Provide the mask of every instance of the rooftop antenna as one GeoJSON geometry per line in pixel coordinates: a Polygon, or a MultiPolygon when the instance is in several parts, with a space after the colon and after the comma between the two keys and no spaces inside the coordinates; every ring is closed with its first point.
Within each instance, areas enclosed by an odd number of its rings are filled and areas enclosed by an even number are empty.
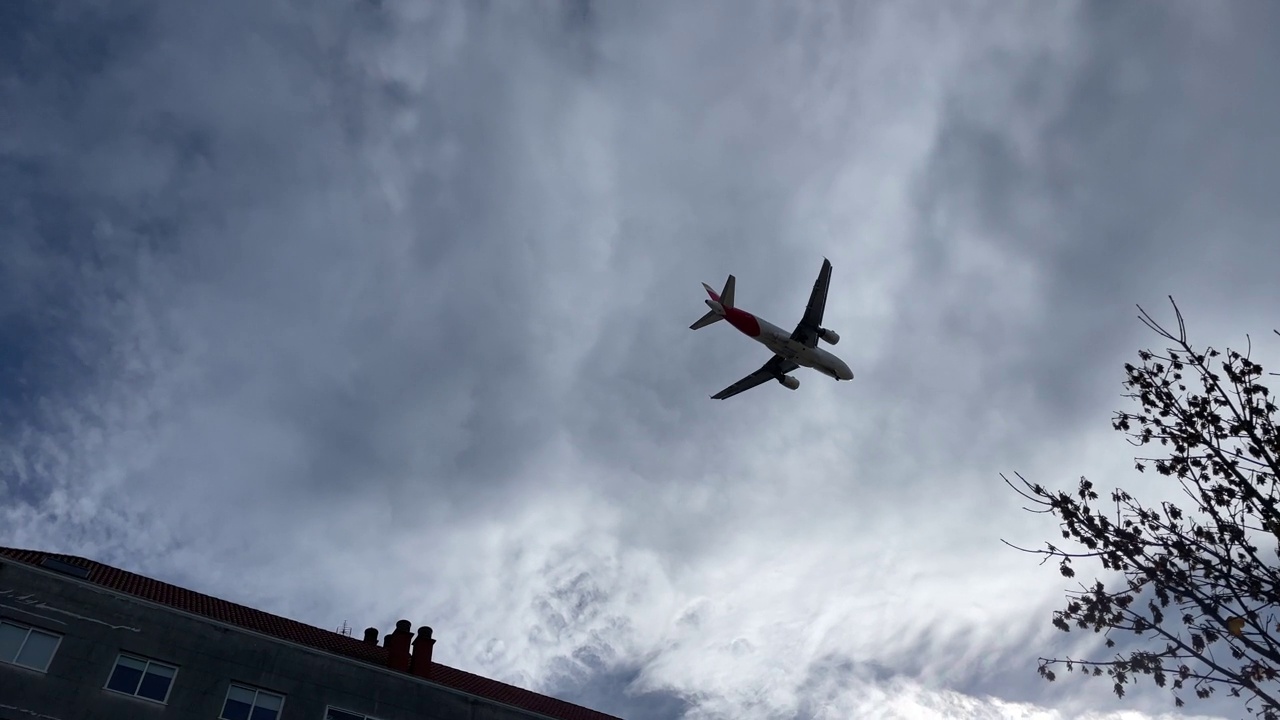
{"type": "Polygon", "coordinates": [[[352,629],[348,625],[345,619],[341,627],[336,629],[336,632],[340,634],[345,636],[350,637],[352,633],[352,629]]]}

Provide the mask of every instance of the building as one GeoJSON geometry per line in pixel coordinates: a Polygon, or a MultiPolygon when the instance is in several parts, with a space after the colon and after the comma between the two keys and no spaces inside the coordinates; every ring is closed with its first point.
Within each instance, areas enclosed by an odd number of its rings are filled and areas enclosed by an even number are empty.
{"type": "Polygon", "coordinates": [[[363,640],[290,620],[78,557],[0,547],[0,720],[119,720],[139,718],[221,720],[620,720],[605,714],[434,662],[432,628],[419,627],[415,637],[409,622],[401,619],[379,644],[377,629],[366,629],[363,640]]]}

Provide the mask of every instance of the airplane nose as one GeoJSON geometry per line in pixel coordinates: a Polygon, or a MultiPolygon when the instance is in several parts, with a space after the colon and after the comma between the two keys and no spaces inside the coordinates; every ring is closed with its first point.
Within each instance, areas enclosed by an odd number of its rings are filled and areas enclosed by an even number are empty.
{"type": "Polygon", "coordinates": [[[840,379],[849,380],[853,379],[854,375],[848,365],[841,360],[838,367],[838,371],[840,374],[840,379]]]}

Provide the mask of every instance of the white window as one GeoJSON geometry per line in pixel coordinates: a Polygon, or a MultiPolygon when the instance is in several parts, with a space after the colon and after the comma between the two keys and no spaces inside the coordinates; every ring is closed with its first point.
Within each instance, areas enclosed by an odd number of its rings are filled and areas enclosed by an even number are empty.
{"type": "Polygon", "coordinates": [[[0,624],[0,661],[14,664],[42,672],[46,672],[61,640],[61,636],[35,628],[3,620],[0,624]]]}
{"type": "Polygon", "coordinates": [[[279,716],[285,698],[281,695],[243,685],[231,684],[220,716],[221,720],[276,720],[279,716]]]}
{"type": "Polygon", "coordinates": [[[336,708],[330,706],[326,708],[325,720],[376,720],[373,717],[362,714],[336,708]]]}
{"type": "Polygon", "coordinates": [[[175,667],[144,658],[121,653],[118,657],[105,689],[162,703],[166,703],[168,694],[177,671],[175,667]]]}

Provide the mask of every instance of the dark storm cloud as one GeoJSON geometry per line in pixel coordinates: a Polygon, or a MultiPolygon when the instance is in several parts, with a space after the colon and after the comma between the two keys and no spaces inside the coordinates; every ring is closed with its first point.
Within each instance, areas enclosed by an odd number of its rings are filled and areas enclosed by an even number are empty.
{"type": "MultiPolygon", "coordinates": [[[[502,72],[490,27],[476,21],[473,13],[443,21],[462,25],[461,72],[444,75],[411,100],[394,101],[398,80],[363,77],[355,44],[372,42],[381,33],[338,31],[344,19],[325,18],[300,28],[291,18],[256,5],[248,17],[220,8],[166,8],[141,21],[154,35],[126,58],[102,54],[69,68],[95,79],[86,98],[60,113],[71,142],[85,152],[38,157],[30,163],[63,179],[43,196],[21,194],[63,226],[33,228],[37,255],[59,258],[59,238],[73,238],[70,264],[90,263],[93,273],[119,281],[119,289],[65,282],[66,292],[116,335],[92,338],[100,355],[136,329],[113,324],[102,306],[115,291],[156,321],[177,323],[184,340],[206,354],[197,382],[242,411],[263,412],[296,438],[301,473],[272,482],[294,487],[406,482],[392,466],[440,425],[466,438],[434,474],[442,489],[471,477],[496,481],[539,441],[539,427],[526,409],[536,404],[533,342],[522,313],[539,287],[513,240],[529,239],[529,227],[507,210],[529,181],[503,164],[514,148],[505,104],[513,81],[502,72]],[[363,93],[346,86],[381,86],[389,116],[420,110],[421,133],[444,139],[453,152],[445,164],[405,172],[407,204],[391,239],[379,211],[375,177],[362,167],[354,143],[401,143],[376,105],[359,117],[338,101],[363,93]],[[148,272],[107,264],[144,252],[157,267],[148,272]],[[328,69],[339,81],[315,94],[307,89],[311,72],[328,69]],[[402,244],[400,258],[387,262],[375,253],[389,239],[402,244]],[[262,23],[254,33],[236,32],[242,23],[262,23]],[[181,295],[163,281],[165,274],[182,283],[181,295]]],[[[49,109],[43,83],[34,83],[13,104],[49,109]]],[[[63,28],[34,23],[35,45],[64,42],[63,28]]],[[[198,443],[227,426],[188,426],[198,443]]],[[[93,30],[77,25],[69,37],[93,30]]]]}
{"type": "Polygon", "coordinates": [[[56,455],[50,462],[48,438],[30,434],[32,423],[45,433],[67,433],[94,421],[92,408],[85,413],[60,412],[108,378],[126,383],[137,371],[103,348],[107,333],[103,315],[128,316],[127,288],[146,267],[135,251],[146,246],[136,237],[124,237],[112,247],[95,244],[95,217],[84,197],[68,188],[78,183],[65,158],[74,153],[67,116],[83,112],[86,92],[105,67],[135,51],[146,26],[131,8],[121,3],[114,12],[90,6],[57,9],[42,3],[7,3],[0,26],[0,103],[9,109],[0,120],[0,191],[7,199],[0,207],[0,234],[4,239],[0,263],[0,431],[7,440],[23,439],[0,456],[7,502],[36,506],[51,495],[46,473],[56,471],[56,455]]]}
{"type": "MultiPolygon", "coordinates": [[[[993,355],[1000,369],[989,381],[992,389],[1030,387],[1037,398],[1026,414],[1045,432],[1066,423],[1097,422],[1099,409],[1116,402],[1121,362],[1132,358],[1141,343],[1151,342],[1136,320],[1135,303],[1171,318],[1165,295],[1178,299],[1205,341],[1221,341],[1208,319],[1232,314],[1247,319],[1255,335],[1265,332],[1272,320],[1251,311],[1277,305],[1280,298],[1265,269],[1280,262],[1280,245],[1272,241],[1280,218],[1267,190],[1280,178],[1280,143],[1271,130],[1280,119],[1280,90],[1261,75],[1278,58],[1275,46],[1266,40],[1276,27],[1276,9],[1264,4],[1243,4],[1219,15],[1189,3],[1087,4],[1088,45],[1079,67],[1045,74],[1033,64],[1008,92],[1013,101],[1008,115],[996,115],[983,105],[991,96],[958,88],[942,130],[923,201],[924,215],[946,211],[968,213],[993,248],[1035,262],[1038,308],[1034,326],[980,329],[963,319],[973,311],[961,307],[937,330],[959,332],[993,355]],[[1030,148],[1023,141],[1027,131],[1035,134],[1030,148]]],[[[919,289],[947,278],[946,236],[937,237],[924,260],[919,289]]],[[[1246,330],[1244,323],[1232,323],[1234,333],[1246,330]]]]}

